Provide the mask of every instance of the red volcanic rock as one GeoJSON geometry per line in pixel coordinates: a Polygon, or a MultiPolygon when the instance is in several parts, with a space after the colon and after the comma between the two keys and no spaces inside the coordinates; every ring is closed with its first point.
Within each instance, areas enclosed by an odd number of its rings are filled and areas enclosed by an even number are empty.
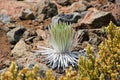
{"type": "Polygon", "coordinates": [[[118,25],[120,25],[120,3],[118,1],[118,4],[116,4],[108,2],[108,3],[100,8],[100,10],[108,12],[111,12],[114,17],[116,20],[118,25]]]}
{"type": "Polygon", "coordinates": [[[32,8],[31,7],[30,5],[26,3],[21,1],[22,2],[16,1],[2,0],[4,1],[0,1],[0,14],[6,14],[12,18],[18,18],[19,13],[24,9],[28,8],[32,8]]]}
{"type": "Polygon", "coordinates": [[[39,21],[43,21],[44,20],[52,17],[58,14],[57,10],[57,6],[52,2],[49,0],[40,0],[35,7],[36,9],[36,15],[39,19],[39,21]]]}
{"type": "MultiPolygon", "coordinates": [[[[113,16],[110,12],[106,12],[98,10],[94,8],[91,8],[88,13],[87,13],[83,19],[79,24],[80,24],[79,27],[80,29],[81,27],[84,28],[86,27],[89,28],[87,27],[92,28],[100,28],[100,27],[108,25],[109,22],[111,21],[115,22],[115,20],[113,16]]],[[[77,27],[78,27],[78,26],[77,25],[77,27]]]]}
{"type": "Polygon", "coordinates": [[[85,11],[87,7],[84,3],[84,1],[80,1],[72,3],[70,6],[64,6],[64,7],[58,4],[57,2],[53,1],[53,3],[57,6],[59,15],[61,13],[72,13],[78,11],[85,11]]]}

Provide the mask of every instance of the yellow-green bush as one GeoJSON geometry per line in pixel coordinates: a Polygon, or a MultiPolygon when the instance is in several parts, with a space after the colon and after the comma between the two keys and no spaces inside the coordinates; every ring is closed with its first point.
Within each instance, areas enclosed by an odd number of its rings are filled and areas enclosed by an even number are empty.
{"type": "MultiPolygon", "coordinates": [[[[120,76],[120,28],[115,26],[111,21],[108,27],[106,27],[107,35],[108,36],[106,40],[105,38],[102,43],[99,45],[99,49],[98,53],[94,54],[92,52],[92,48],[89,46],[88,45],[87,52],[88,57],[81,56],[79,59],[78,66],[78,71],[73,71],[71,66],[66,72],[66,74],[65,76],[61,76],[58,80],[120,80],[119,78],[120,76]]],[[[51,80],[55,80],[55,78],[52,73],[52,71],[48,71],[46,74],[46,77],[44,79],[39,77],[41,76],[38,73],[38,69],[37,65],[31,70],[26,69],[28,68],[21,69],[23,70],[18,71],[17,66],[13,63],[12,63],[8,71],[2,73],[0,77],[0,80],[24,80],[23,78],[25,78],[25,80],[51,80]]]]}
{"type": "Polygon", "coordinates": [[[40,75],[38,73],[38,66],[36,65],[34,66],[32,70],[31,70],[27,68],[23,68],[22,70],[18,70],[18,66],[16,66],[14,62],[12,62],[8,70],[9,71],[3,72],[0,76],[0,80],[55,80],[55,77],[53,75],[51,70],[47,72],[46,73],[46,77],[44,79],[40,77],[40,75]]]}
{"type": "MultiPolygon", "coordinates": [[[[106,27],[106,29],[108,38],[103,41],[99,46],[98,56],[92,53],[92,49],[89,45],[87,51],[88,57],[86,58],[82,56],[83,57],[80,57],[78,65],[79,65],[78,74],[75,76],[74,77],[75,79],[73,80],[120,80],[120,52],[120,27],[116,27],[111,21],[108,27],[106,27]]],[[[70,80],[73,78],[69,79],[64,79],[68,76],[67,75],[61,78],[63,79],[60,80],[70,80]]],[[[69,70],[69,74],[71,73],[69,70]]]]}

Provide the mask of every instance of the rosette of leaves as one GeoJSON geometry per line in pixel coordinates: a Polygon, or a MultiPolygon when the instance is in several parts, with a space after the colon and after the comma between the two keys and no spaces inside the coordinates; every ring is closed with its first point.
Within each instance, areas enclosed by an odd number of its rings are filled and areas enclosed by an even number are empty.
{"type": "Polygon", "coordinates": [[[72,44],[73,46],[74,32],[70,25],[69,25],[65,23],[60,23],[58,24],[52,25],[50,30],[49,28],[50,33],[49,40],[50,38],[49,42],[50,41],[51,48],[48,48],[40,46],[38,47],[42,49],[42,50],[35,51],[42,54],[45,56],[44,60],[45,62],[50,68],[55,69],[56,69],[61,72],[62,71],[64,71],[64,69],[70,67],[68,66],[77,67],[77,64],[80,52],[81,54],[83,53],[84,55],[85,50],[83,50],[76,52],[78,51],[74,52],[76,51],[72,52],[71,50],[72,44]]]}

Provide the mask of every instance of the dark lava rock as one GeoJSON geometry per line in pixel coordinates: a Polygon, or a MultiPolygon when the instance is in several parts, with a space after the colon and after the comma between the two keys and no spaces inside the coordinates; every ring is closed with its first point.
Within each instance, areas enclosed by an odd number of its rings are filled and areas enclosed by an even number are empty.
{"type": "Polygon", "coordinates": [[[106,12],[98,10],[94,8],[92,8],[85,16],[81,22],[79,23],[80,24],[75,27],[78,28],[85,28],[83,29],[88,28],[99,28],[103,26],[107,26],[111,20],[112,21],[114,22],[112,23],[116,23],[116,21],[114,17],[111,12],[106,12]]]}
{"type": "Polygon", "coordinates": [[[19,18],[23,20],[34,20],[35,18],[35,17],[33,13],[30,9],[25,9],[20,13],[19,18]]]}
{"type": "Polygon", "coordinates": [[[45,19],[50,18],[58,14],[57,10],[57,6],[53,3],[47,0],[43,0],[39,2],[36,7],[36,15],[41,21],[45,19]]]}
{"type": "Polygon", "coordinates": [[[119,27],[120,23],[120,0],[119,0],[116,4],[109,2],[105,5],[101,7],[100,6],[100,10],[107,12],[111,12],[114,17],[116,21],[116,25],[118,25],[119,27]]]}
{"type": "Polygon", "coordinates": [[[34,63],[30,63],[32,64],[29,64],[28,68],[31,69],[36,65],[34,63]]]}
{"type": "Polygon", "coordinates": [[[17,27],[13,29],[8,32],[7,33],[8,40],[9,40],[11,44],[14,44],[18,42],[26,29],[23,27],[17,27]]]}
{"type": "Polygon", "coordinates": [[[59,23],[60,22],[73,23],[77,23],[78,19],[82,18],[80,17],[82,16],[78,13],[74,13],[72,14],[61,14],[52,18],[52,24],[59,23]]]}
{"type": "Polygon", "coordinates": [[[89,41],[89,36],[88,31],[84,30],[81,30],[77,31],[77,34],[78,42],[81,43],[84,41],[89,41]]]}
{"type": "Polygon", "coordinates": [[[56,0],[57,3],[63,6],[70,5],[70,0],[56,0]]]}
{"type": "Polygon", "coordinates": [[[115,2],[117,1],[115,0],[108,0],[108,2],[116,3],[115,2]]]}

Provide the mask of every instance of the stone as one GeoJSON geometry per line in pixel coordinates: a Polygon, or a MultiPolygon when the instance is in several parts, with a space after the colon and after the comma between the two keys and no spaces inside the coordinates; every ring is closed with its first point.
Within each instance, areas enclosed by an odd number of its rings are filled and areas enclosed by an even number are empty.
{"type": "Polygon", "coordinates": [[[13,19],[18,19],[18,16],[19,14],[22,10],[27,8],[32,9],[32,6],[30,4],[26,3],[23,1],[19,1],[7,0],[3,0],[5,1],[0,1],[0,14],[5,14],[12,18],[13,19]]]}
{"type": "Polygon", "coordinates": [[[3,25],[1,27],[0,25],[0,29],[5,30],[3,31],[8,32],[10,29],[7,27],[9,26],[3,25]]]}
{"type": "Polygon", "coordinates": [[[48,65],[44,65],[46,64],[40,62],[41,60],[41,59],[40,55],[36,55],[35,53],[32,53],[26,56],[21,58],[17,58],[16,63],[23,66],[24,67],[28,67],[26,68],[31,69],[35,66],[33,65],[36,65],[37,64],[39,69],[38,73],[39,72],[41,77],[45,77],[45,74],[44,73],[50,69],[46,66],[48,65]]]}
{"type": "Polygon", "coordinates": [[[14,29],[16,26],[16,24],[14,23],[8,23],[4,25],[5,27],[9,28],[9,30],[10,32],[10,29],[14,29]]]}
{"type": "Polygon", "coordinates": [[[77,32],[77,36],[76,36],[78,40],[77,41],[78,43],[82,43],[84,41],[89,41],[89,35],[88,31],[84,30],[78,30],[77,32]]]}
{"type": "Polygon", "coordinates": [[[26,43],[33,43],[33,39],[37,37],[37,32],[33,29],[28,29],[24,32],[23,37],[26,43]]]}
{"type": "Polygon", "coordinates": [[[89,11],[84,11],[80,13],[82,20],[84,17],[88,12],[89,11]]]}
{"type": "Polygon", "coordinates": [[[40,29],[37,29],[36,31],[38,36],[42,38],[42,39],[46,39],[47,37],[47,35],[45,31],[40,29]]]}
{"type": "Polygon", "coordinates": [[[117,1],[115,0],[108,0],[108,2],[116,3],[115,2],[117,1]]]}
{"type": "Polygon", "coordinates": [[[28,65],[28,68],[31,69],[36,65],[33,63],[32,63],[28,65]]]}
{"type": "Polygon", "coordinates": [[[41,18],[41,21],[45,19],[51,18],[52,17],[58,14],[57,10],[57,6],[53,3],[48,0],[42,0],[39,2],[38,3],[36,6],[36,16],[37,14],[38,18],[41,18]]]}
{"type": "Polygon", "coordinates": [[[41,55],[37,55],[34,53],[27,58],[30,58],[26,61],[28,62],[27,67],[32,68],[36,63],[38,65],[40,72],[42,70],[47,71],[48,69],[47,64],[46,66],[43,62],[42,64],[42,59],[41,55]]]}
{"type": "Polygon", "coordinates": [[[50,18],[45,20],[44,21],[42,25],[41,23],[41,29],[44,30],[48,27],[47,26],[51,24],[52,20],[52,18],[50,18]]]}
{"type": "Polygon", "coordinates": [[[89,43],[93,47],[93,52],[95,52],[96,53],[98,49],[98,45],[102,42],[103,39],[103,34],[102,34],[101,29],[82,29],[82,30],[78,30],[76,34],[77,35],[75,39],[76,39],[77,42],[77,44],[75,48],[78,48],[78,49],[82,48],[82,49],[86,49],[89,43]],[[77,38],[77,39],[76,39],[77,38]]]}
{"type": "Polygon", "coordinates": [[[22,26],[18,27],[17,27],[13,29],[8,32],[7,33],[8,40],[9,40],[11,44],[14,44],[18,42],[26,29],[22,26]]]}
{"type": "Polygon", "coordinates": [[[108,12],[111,12],[115,19],[117,23],[116,24],[116,25],[120,25],[120,5],[118,1],[118,5],[116,2],[116,4],[108,2],[108,3],[100,8],[100,10],[108,12]]]}
{"type": "Polygon", "coordinates": [[[113,13],[101,11],[94,8],[90,8],[92,9],[87,13],[83,19],[79,24],[80,25],[75,27],[80,28],[99,28],[103,26],[107,26],[111,20],[112,21],[115,23],[116,21],[112,14],[113,13]]]}
{"type": "Polygon", "coordinates": [[[70,0],[56,0],[57,3],[63,6],[70,5],[70,0]]]}
{"type": "Polygon", "coordinates": [[[9,68],[5,68],[1,70],[0,69],[0,74],[7,71],[8,69],[9,68]]]}
{"type": "Polygon", "coordinates": [[[9,67],[11,65],[11,61],[10,60],[6,60],[4,64],[7,66],[5,67],[9,67]]]}
{"type": "Polygon", "coordinates": [[[22,20],[34,20],[35,18],[34,14],[33,13],[30,9],[25,9],[20,13],[19,18],[22,20]]]}
{"type": "Polygon", "coordinates": [[[5,14],[0,14],[0,21],[4,23],[7,23],[11,21],[10,17],[5,14]]]}
{"type": "Polygon", "coordinates": [[[92,45],[98,46],[102,41],[100,37],[96,34],[92,32],[89,32],[89,41],[88,42],[92,45]]]}
{"type": "Polygon", "coordinates": [[[11,52],[11,56],[15,58],[16,59],[23,58],[31,54],[30,50],[30,46],[25,43],[23,39],[20,39],[20,40],[15,46],[11,52]]]}
{"type": "Polygon", "coordinates": [[[76,13],[68,14],[61,14],[52,18],[52,24],[59,23],[60,22],[73,23],[77,23],[78,19],[82,18],[81,17],[81,15],[80,14],[75,12],[76,13]]]}
{"type": "Polygon", "coordinates": [[[120,5],[120,0],[115,0],[115,3],[120,5]]]}
{"type": "Polygon", "coordinates": [[[67,13],[80,12],[84,11],[88,8],[87,7],[84,3],[84,1],[80,1],[72,3],[70,6],[64,6],[64,7],[60,5],[54,1],[52,2],[57,6],[58,12],[58,14],[65,13],[67,13]]]}

